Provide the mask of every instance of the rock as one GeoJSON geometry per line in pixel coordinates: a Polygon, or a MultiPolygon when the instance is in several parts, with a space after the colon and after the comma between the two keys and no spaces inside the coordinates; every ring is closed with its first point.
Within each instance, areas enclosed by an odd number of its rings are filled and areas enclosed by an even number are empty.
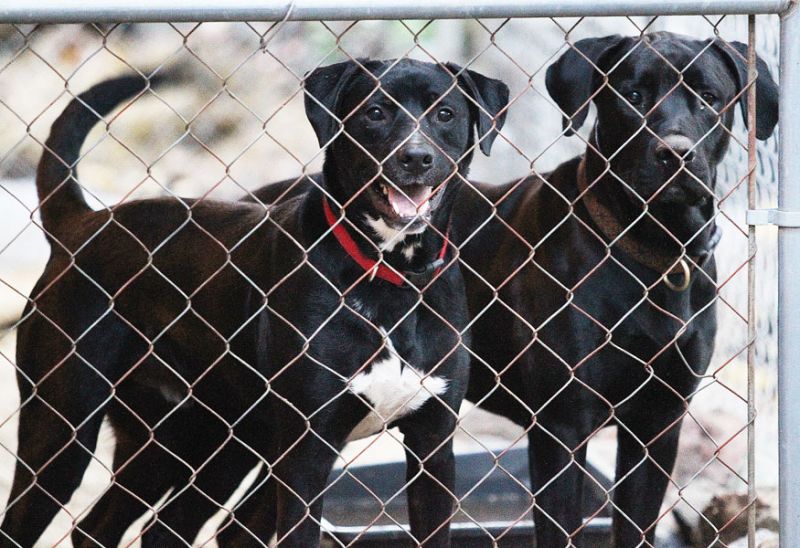
{"type": "MultiPolygon", "coordinates": [[[[745,543],[740,546],[747,546],[747,516],[748,496],[744,494],[737,494],[731,493],[714,496],[706,508],[702,511],[703,516],[694,532],[693,545],[698,547],[723,546],[732,546],[744,539],[745,543]]],[[[762,541],[769,542],[768,533],[774,533],[778,531],[777,509],[767,503],[761,498],[757,498],[755,502],[757,515],[756,526],[763,538],[757,542],[757,546],[762,546],[762,541]]],[[[763,544],[766,548],[769,544],[763,544]]]]}

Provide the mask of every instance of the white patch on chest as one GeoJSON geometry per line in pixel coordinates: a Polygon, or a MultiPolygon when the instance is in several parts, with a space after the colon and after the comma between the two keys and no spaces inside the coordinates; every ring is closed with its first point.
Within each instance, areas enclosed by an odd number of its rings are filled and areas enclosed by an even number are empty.
{"type": "Polygon", "coordinates": [[[406,260],[410,262],[413,258],[416,249],[420,246],[420,242],[415,242],[405,246],[402,250],[402,252],[406,260]]]}
{"type": "Polygon", "coordinates": [[[374,362],[369,370],[358,374],[352,379],[349,390],[365,399],[372,408],[368,414],[354,429],[348,437],[348,441],[362,438],[381,431],[385,425],[396,420],[418,409],[433,395],[441,395],[447,390],[448,380],[439,376],[425,374],[408,365],[403,365],[388,336],[386,336],[386,349],[390,355],[374,362]]]}
{"type": "Polygon", "coordinates": [[[381,251],[392,252],[397,245],[402,243],[408,235],[417,234],[423,232],[426,227],[423,223],[420,227],[414,228],[404,228],[400,230],[395,229],[387,225],[385,221],[381,218],[374,218],[365,214],[365,220],[370,227],[378,236],[381,241],[379,242],[381,251]]]}

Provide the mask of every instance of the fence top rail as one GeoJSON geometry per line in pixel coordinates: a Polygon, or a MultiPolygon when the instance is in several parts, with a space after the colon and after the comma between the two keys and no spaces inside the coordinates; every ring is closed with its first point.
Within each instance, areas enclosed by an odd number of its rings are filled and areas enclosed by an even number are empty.
{"type": "Polygon", "coordinates": [[[781,13],[791,5],[792,0],[293,0],[146,0],[139,2],[128,0],[3,0],[0,10],[0,23],[62,23],[107,22],[255,21],[294,20],[433,19],[529,17],[688,15],[715,15],[761,13],[781,13]]]}

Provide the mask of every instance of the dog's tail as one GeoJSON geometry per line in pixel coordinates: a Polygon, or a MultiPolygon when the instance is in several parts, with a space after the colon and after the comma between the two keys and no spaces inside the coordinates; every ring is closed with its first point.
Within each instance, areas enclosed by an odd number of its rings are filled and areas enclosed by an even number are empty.
{"type": "Polygon", "coordinates": [[[94,125],[123,101],[163,80],[166,76],[158,75],[147,78],[137,74],[124,76],[99,83],[72,100],[52,125],[50,134],[45,143],[45,149],[37,169],[36,182],[43,228],[50,234],[57,234],[65,219],[91,211],[76,178],[76,166],[83,142],[94,125]]]}

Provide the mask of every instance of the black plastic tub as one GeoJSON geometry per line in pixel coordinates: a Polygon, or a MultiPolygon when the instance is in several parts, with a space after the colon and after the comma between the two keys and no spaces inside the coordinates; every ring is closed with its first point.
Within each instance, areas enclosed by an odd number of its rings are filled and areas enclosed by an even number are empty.
{"type": "MultiPolygon", "coordinates": [[[[461,509],[451,524],[454,547],[472,548],[497,546],[506,547],[534,546],[534,527],[531,511],[533,500],[528,491],[527,449],[515,449],[505,453],[495,462],[488,452],[457,456],[456,494],[461,500],[461,509]]],[[[407,532],[406,494],[400,493],[405,483],[405,463],[349,467],[350,476],[337,469],[331,476],[331,486],[325,497],[324,527],[327,531],[323,546],[351,545],[361,548],[415,546],[407,532]]],[[[582,547],[605,547],[610,545],[610,516],[607,506],[588,522],[582,537],[582,547]]],[[[585,482],[583,508],[590,510],[604,507],[610,482],[596,469],[590,465],[586,468],[593,477],[585,482]]]]}

